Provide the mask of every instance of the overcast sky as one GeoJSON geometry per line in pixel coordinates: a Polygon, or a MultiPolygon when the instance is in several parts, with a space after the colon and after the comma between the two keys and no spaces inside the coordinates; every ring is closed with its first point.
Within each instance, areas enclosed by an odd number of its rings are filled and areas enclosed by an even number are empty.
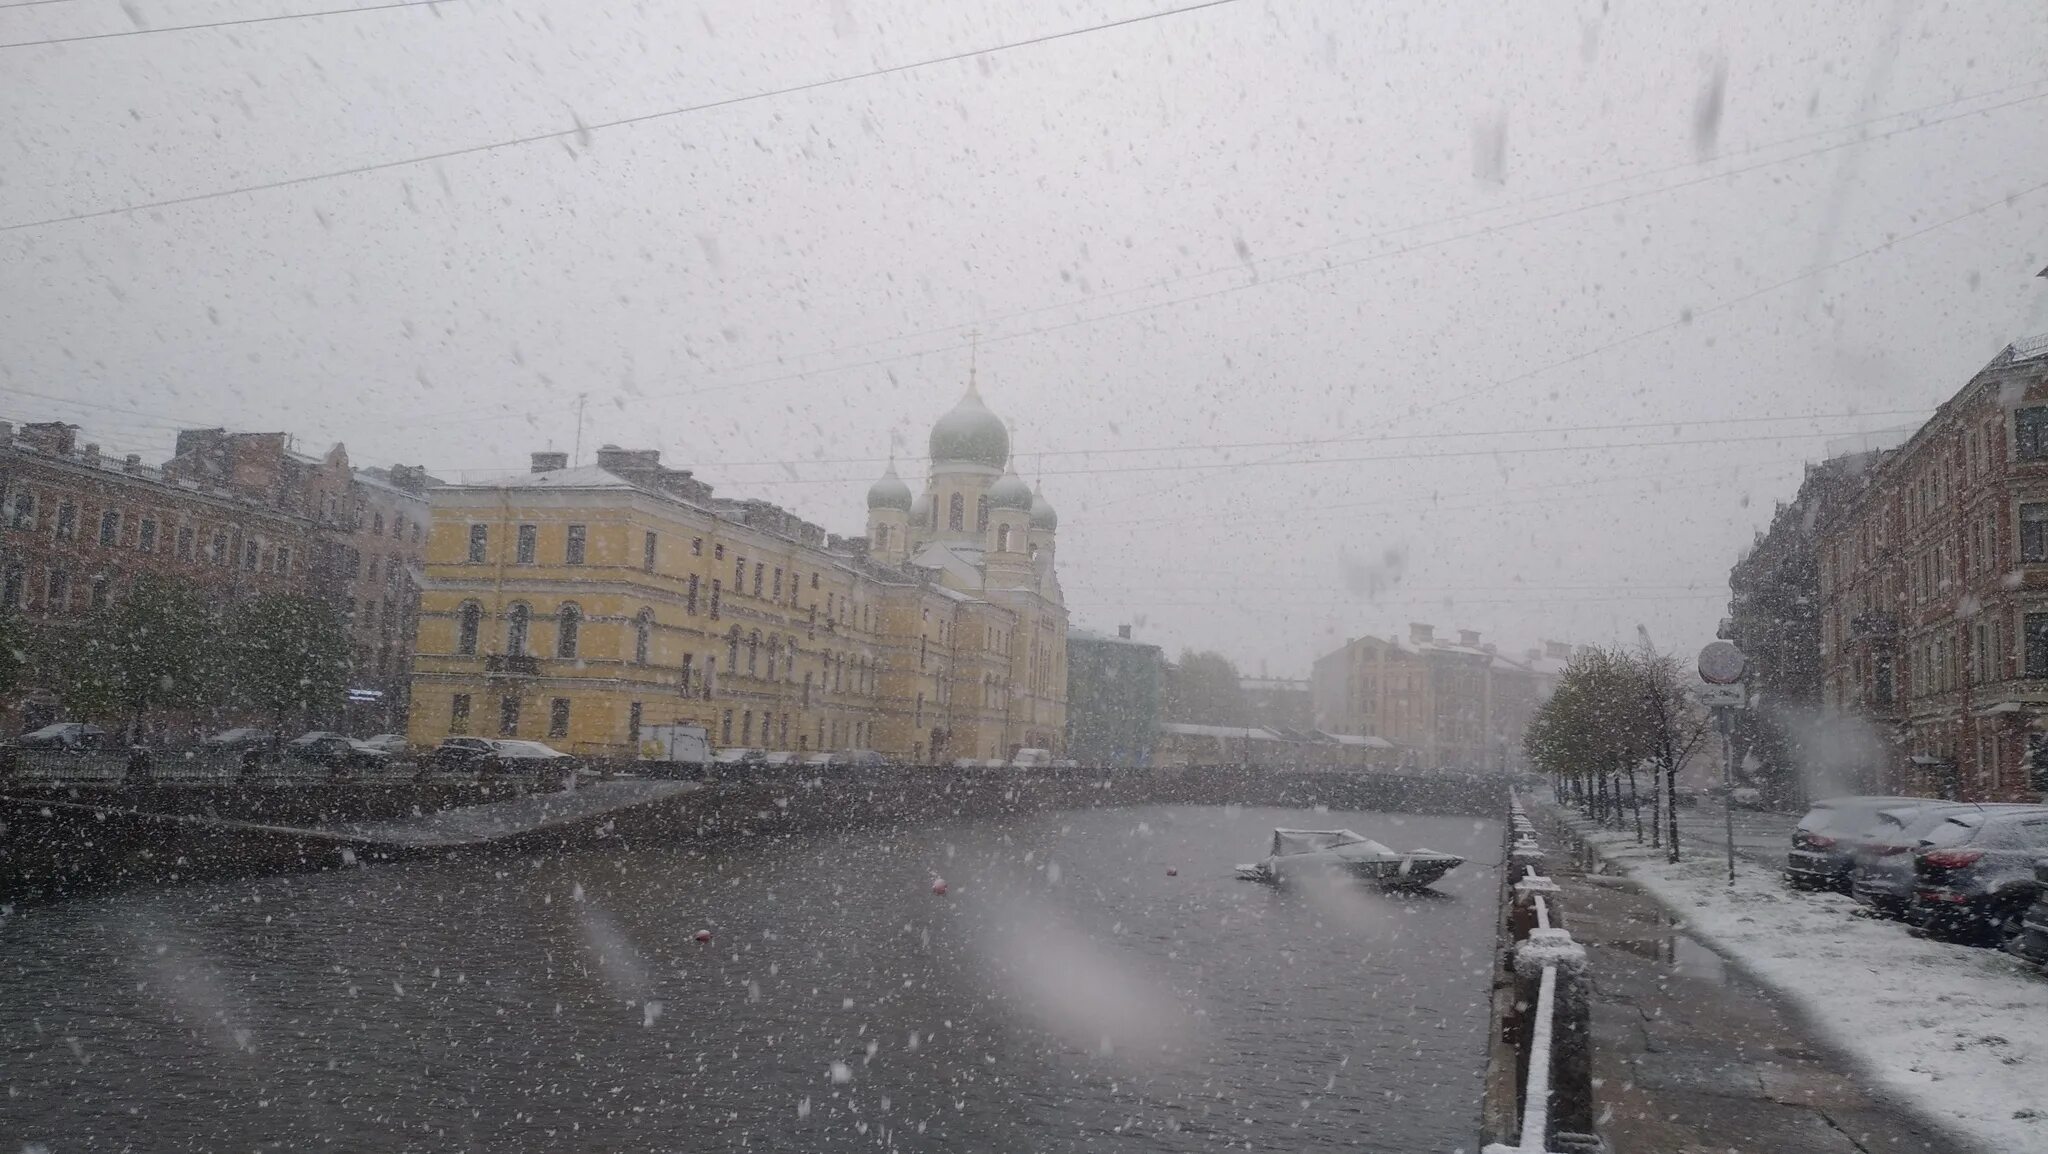
{"type": "MultiPolygon", "coordinates": [[[[2013,3],[1358,3],[1353,0],[1249,0],[1041,40],[1182,5],[1169,1],[449,0],[441,4],[0,49],[0,415],[75,421],[106,448],[164,457],[179,425],[289,430],[312,450],[343,440],[357,464],[422,463],[449,478],[519,468],[532,449],[575,447],[577,396],[588,394],[582,443],[655,447],[733,496],[767,496],[840,533],[863,530],[863,491],[892,450],[920,474],[926,429],[960,394],[976,328],[983,392],[1061,516],[1061,567],[1075,623],[1227,652],[1248,670],[1297,675],[1344,638],[1428,621],[1502,642],[1631,640],[1639,622],[1665,647],[1689,651],[1711,636],[1735,555],[1832,439],[1913,424],[2007,342],[2047,326],[2048,5],[2013,3]]],[[[319,11],[340,0],[64,0],[0,8],[0,41],[19,42],[319,11]]]]}

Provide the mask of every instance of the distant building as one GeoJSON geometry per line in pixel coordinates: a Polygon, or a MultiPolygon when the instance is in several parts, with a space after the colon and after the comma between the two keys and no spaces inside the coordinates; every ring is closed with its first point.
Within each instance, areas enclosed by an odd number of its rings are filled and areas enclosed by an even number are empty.
{"type": "Polygon", "coordinates": [[[1820,679],[1823,701],[1838,718],[1855,718],[1888,753],[1843,787],[1971,800],[2032,800],[2047,785],[2027,765],[2048,721],[2048,335],[2010,344],[1980,370],[1899,448],[1876,456],[1860,471],[1854,492],[1820,513],[1818,557],[1820,679]]]}
{"type": "Polygon", "coordinates": [[[1363,636],[1316,660],[1311,680],[1313,726],[1320,731],[1380,737],[1400,747],[1411,765],[1515,770],[1526,763],[1520,739],[1537,707],[1553,690],[1569,654],[1568,647],[1553,641],[1516,659],[1501,654],[1475,631],[1461,630],[1456,641],[1436,638],[1433,626],[1415,623],[1406,639],[1363,636]]]}
{"type": "Polygon", "coordinates": [[[1123,625],[1113,637],[1083,629],[1069,629],[1067,641],[1068,699],[1067,722],[1067,756],[1088,765],[1147,766],[1155,747],[1164,701],[1166,660],[1159,646],[1131,639],[1129,625],[1123,625]]]}
{"type": "Polygon", "coordinates": [[[0,428],[0,543],[0,603],[37,625],[58,626],[120,601],[143,573],[188,581],[215,605],[263,592],[287,593],[336,601],[346,610],[357,640],[356,683],[387,691],[363,722],[389,728],[402,719],[405,655],[409,651],[426,477],[420,469],[354,472],[340,444],[318,458],[292,451],[283,433],[231,433],[221,429],[181,431],[174,457],[157,468],[131,454],[117,460],[78,440],[78,426],[47,422],[0,428]],[[362,548],[370,537],[379,537],[374,553],[362,548]],[[390,533],[371,533],[372,524],[392,526],[390,533]],[[374,559],[366,577],[362,558],[374,559]]]}
{"type": "Polygon", "coordinates": [[[1305,731],[1314,726],[1313,700],[1310,680],[1259,676],[1239,678],[1244,695],[1248,720],[1251,725],[1305,731]]]}
{"type": "Polygon", "coordinates": [[[535,453],[530,473],[430,489],[431,518],[409,733],[415,745],[433,745],[452,733],[539,739],[579,755],[633,756],[643,725],[673,722],[703,724],[717,745],[796,751],[869,749],[919,762],[1011,757],[1022,746],[1064,751],[1069,676],[1066,611],[1054,565],[1057,515],[1010,467],[1008,432],[969,382],[967,393],[930,431],[930,476],[918,495],[890,468],[868,491],[866,537],[839,537],[767,501],[720,499],[688,470],[661,465],[658,451],[604,446],[593,465],[574,467],[559,453],[535,453]]]}

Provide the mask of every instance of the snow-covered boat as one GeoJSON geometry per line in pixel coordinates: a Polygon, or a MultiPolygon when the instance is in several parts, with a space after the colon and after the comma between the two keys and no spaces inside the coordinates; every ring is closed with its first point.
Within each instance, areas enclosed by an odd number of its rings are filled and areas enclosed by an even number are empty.
{"type": "Polygon", "coordinates": [[[1235,870],[1241,879],[1276,884],[1311,871],[1340,873],[1376,883],[1386,888],[1411,889],[1426,887],[1463,862],[1463,857],[1425,849],[1403,853],[1349,830],[1318,830],[1274,829],[1271,854],[1263,861],[1238,865],[1235,870]]]}

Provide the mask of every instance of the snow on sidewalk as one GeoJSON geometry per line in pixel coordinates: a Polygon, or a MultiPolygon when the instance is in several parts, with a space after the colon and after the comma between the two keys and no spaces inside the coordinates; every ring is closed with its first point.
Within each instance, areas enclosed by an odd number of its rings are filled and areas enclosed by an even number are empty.
{"type": "Polygon", "coordinates": [[[2001,952],[1915,938],[1899,922],[1851,916],[1857,904],[1844,895],[1789,890],[1774,872],[1744,860],[1732,889],[1727,883],[1725,858],[1684,845],[1685,860],[1671,865],[1661,850],[1635,844],[1633,833],[1600,829],[1577,814],[1539,801],[1686,923],[1685,927],[1800,1008],[1827,1041],[1849,1054],[1870,1077],[1927,1117],[1973,1138],[1984,1151],[2048,1151],[2048,982],[2037,969],[2001,952]]]}

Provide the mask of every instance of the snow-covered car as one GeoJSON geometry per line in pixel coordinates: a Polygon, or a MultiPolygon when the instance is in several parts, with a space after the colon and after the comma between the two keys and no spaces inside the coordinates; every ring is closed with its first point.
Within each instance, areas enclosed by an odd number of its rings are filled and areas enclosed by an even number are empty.
{"type": "Polygon", "coordinates": [[[1985,813],[2032,806],[1951,802],[1931,802],[1919,805],[1879,810],[1866,837],[1858,839],[1851,850],[1851,893],[1857,901],[1883,913],[1902,917],[1912,897],[1915,875],[1913,853],[1923,845],[1925,839],[1951,815],[1964,812],[1985,813]]]}
{"type": "Polygon", "coordinates": [[[1927,835],[1914,852],[1915,884],[1907,918],[1930,933],[2003,944],[2020,935],[2027,910],[2036,897],[2035,861],[2048,855],[2048,807],[2020,806],[1996,813],[1952,812],[1927,835]]]}
{"type": "Polygon", "coordinates": [[[283,752],[290,759],[335,769],[348,768],[370,768],[388,763],[391,755],[381,750],[375,749],[341,734],[329,731],[311,731],[287,743],[283,752]]]}
{"type": "Polygon", "coordinates": [[[510,739],[492,741],[492,760],[506,768],[539,768],[552,765],[573,763],[577,760],[572,756],[538,741],[510,739]]]}
{"type": "Polygon", "coordinates": [[[403,755],[409,749],[404,735],[393,733],[383,733],[360,740],[361,745],[395,756],[403,755]]]}
{"type": "Polygon", "coordinates": [[[28,750],[83,752],[101,748],[105,744],[106,733],[101,727],[81,722],[61,722],[48,725],[24,735],[17,740],[17,747],[28,750]]]}
{"type": "Polygon", "coordinates": [[[216,751],[235,751],[266,746],[272,741],[269,731],[256,727],[237,727],[221,731],[205,738],[201,743],[204,748],[216,751]]]}
{"type": "Polygon", "coordinates": [[[767,751],[758,748],[738,747],[728,747],[717,752],[712,759],[712,764],[727,766],[761,765],[766,764],[767,751]]]}
{"type": "Polygon", "coordinates": [[[1854,849],[1879,832],[1878,814],[1886,810],[1904,810],[1935,803],[1935,799],[1900,796],[1849,796],[1821,800],[1814,803],[1792,832],[1786,870],[1787,880],[1797,886],[1840,889],[1848,887],[1854,849]]]}
{"type": "Polygon", "coordinates": [[[482,738],[457,736],[446,738],[428,755],[429,763],[438,768],[455,769],[489,762],[495,752],[493,742],[482,738]]]}

